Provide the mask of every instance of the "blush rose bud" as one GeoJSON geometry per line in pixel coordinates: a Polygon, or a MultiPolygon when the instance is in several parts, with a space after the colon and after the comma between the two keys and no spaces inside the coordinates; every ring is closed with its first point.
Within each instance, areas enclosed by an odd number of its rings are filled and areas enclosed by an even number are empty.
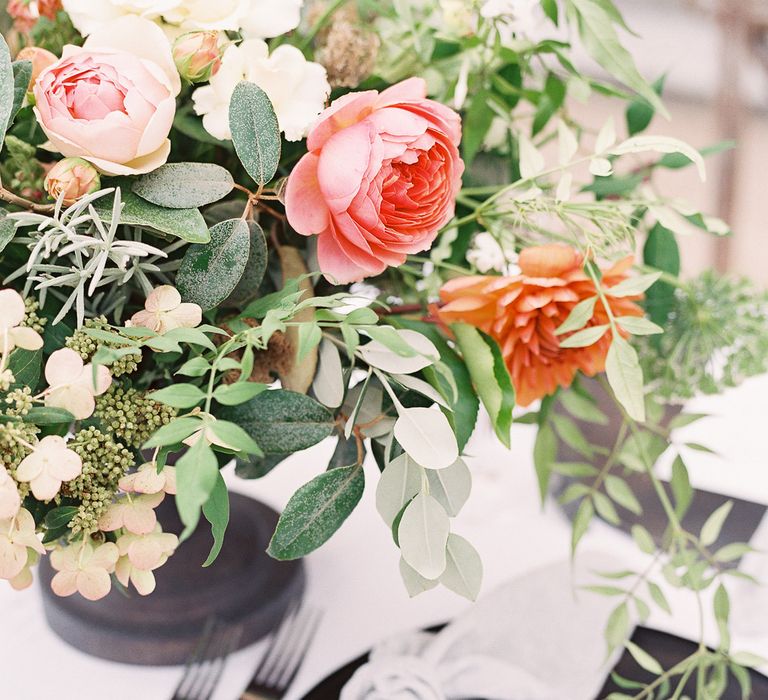
{"type": "Polygon", "coordinates": [[[31,90],[38,77],[44,70],[58,61],[57,56],[48,50],[39,47],[29,46],[20,50],[16,57],[17,62],[26,60],[32,62],[32,73],[28,89],[31,90]]]}
{"type": "Polygon", "coordinates": [[[45,187],[50,196],[57,201],[63,194],[63,201],[64,205],[70,205],[83,196],[96,191],[101,187],[100,175],[94,166],[81,158],[69,157],[57,162],[49,171],[45,179],[45,187]]]}
{"type": "Polygon", "coordinates": [[[218,72],[221,65],[221,51],[217,32],[209,31],[199,31],[184,34],[177,38],[173,46],[173,57],[180,76],[191,83],[201,83],[207,81],[218,72]]]}

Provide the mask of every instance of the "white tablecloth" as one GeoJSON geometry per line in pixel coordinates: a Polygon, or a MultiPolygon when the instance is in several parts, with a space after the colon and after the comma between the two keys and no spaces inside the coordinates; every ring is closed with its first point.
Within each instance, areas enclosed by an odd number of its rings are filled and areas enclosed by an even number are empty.
{"type": "MultiPolygon", "coordinates": [[[[448,621],[469,603],[440,588],[410,601],[398,575],[398,553],[372,502],[378,470],[370,460],[366,467],[369,477],[362,503],[330,542],[308,558],[308,603],[325,610],[323,622],[288,699],[298,700],[324,677],[390,634],[448,621]]],[[[533,433],[529,426],[514,426],[511,452],[499,447],[486,423],[481,423],[469,446],[469,463],[475,478],[473,494],[453,529],[473,542],[483,557],[485,568],[484,590],[541,565],[569,556],[570,526],[554,503],[540,508],[531,456],[533,433]]],[[[60,700],[167,700],[180,677],[180,668],[141,668],[90,658],[60,641],[47,629],[37,587],[18,594],[0,581],[0,697],[4,700],[38,700],[52,696],[60,700]]],[[[686,455],[694,485],[768,503],[768,467],[764,455],[764,437],[768,424],[768,376],[755,379],[723,396],[698,400],[690,409],[718,415],[686,429],[679,439],[706,443],[721,452],[721,461],[696,451],[686,455]]],[[[249,483],[227,474],[231,488],[281,508],[296,488],[324,469],[334,445],[326,443],[292,457],[264,479],[249,483]]],[[[255,645],[232,656],[214,700],[232,700],[239,696],[260,657],[263,645],[255,645]]],[[[654,614],[650,625],[695,638],[698,631],[697,607],[692,595],[669,590],[674,616],[654,614]]],[[[583,546],[622,554],[630,565],[642,567],[646,559],[624,535],[596,521],[583,541],[583,546]]],[[[751,630],[734,633],[734,647],[768,655],[768,630],[751,630]]],[[[763,522],[761,540],[768,541],[768,524],[763,522]]]]}

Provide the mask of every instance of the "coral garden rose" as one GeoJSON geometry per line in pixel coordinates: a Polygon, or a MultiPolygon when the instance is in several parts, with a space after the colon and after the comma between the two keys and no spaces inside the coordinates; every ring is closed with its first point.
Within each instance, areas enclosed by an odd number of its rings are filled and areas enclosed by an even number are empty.
{"type": "MultiPolygon", "coordinates": [[[[511,276],[471,276],[451,280],[441,288],[441,299],[444,304],[438,311],[439,319],[445,323],[464,322],[483,330],[498,342],[515,386],[518,404],[524,406],[554,392],[556,388],[570,386],[578,370],[591,377],[603,371],[611,339],[610,331],[589,347],[562,348],[559,343],[570,334],[557,335],[556,330],[568,317],[575,305],[597,293],[593,281],[583,272],[583,256],[568,246],[552,244],[524,249],[519,256],[520,275],[511,276]]],[[[643,316],[642,309],[632,300],[638,297],[607,297],[614,317],[643,316]]],[[[623,280],[633,261],[630,257],[603,271],[602,286],[608,289],[623,280]]],[[[602,303],[598,300],[588,326],[608,324],[608,317],[602,303]]]]}
{"type": "Polygon", "coordinates": [[[148,20],[135,16],[125,16],[90,36],[82,48],[66,46],[61,59],[41,73],[33,88],[37,118],[53,147],[65,156],[84,158],[106,174],[119,175],[146,173],[165,163],[170,152],[169,134],[175,114],[175,97],[180,89],[180,80],[173,61],[170,44],[160,28],[148,20]]]}
{"type": "Polygon", "coordinates": [[[460,117],[449,108],[426,98],[426,85],[423,79],[411,78],[382,92],[368,91],[348,94],[335,101],[323,114],[308,135],[308,150],[289,177],[286,193],[286,205],[289,222],[296,231],[306,236],[318,235],[318,265],[327,278],[338,283],[349,283],[383,272],[387,267],[401,265],[408,255],[428,249],[439,231],[452,217],[464,167],[458,149],[461,136],[460,117]]]}

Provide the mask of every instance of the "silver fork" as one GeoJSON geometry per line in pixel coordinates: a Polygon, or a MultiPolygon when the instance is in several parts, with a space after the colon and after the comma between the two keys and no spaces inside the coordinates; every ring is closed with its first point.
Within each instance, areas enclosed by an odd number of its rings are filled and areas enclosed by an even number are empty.
{"type": "Polygon", "coordinates": [[[271,637],[269,646],[262,659],[247,689],[241,696],[240,700],[280,700],[284,698],[299,670],[322,617],[322,612],[309,608],[292,608],[286,615],[278,630],[271,637]]]}
{"type": "Polygon", "coordinates": [[[171,700],[210,700],[222,676],[229,655],[236,650],[242,633],[242,627],[238,625],[229,625],[209,617],[196,648],[188,661],[183,675],[173,695],[171,700]]]}

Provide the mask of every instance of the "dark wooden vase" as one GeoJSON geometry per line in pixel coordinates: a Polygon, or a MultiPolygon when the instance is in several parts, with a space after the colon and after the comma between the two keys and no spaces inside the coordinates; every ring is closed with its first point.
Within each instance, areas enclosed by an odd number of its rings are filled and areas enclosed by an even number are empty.
{"type": "MultiPolygon", "coordinates": [[[[713,549],[735,542],[748,542],[761,521],[766,509],[762,505],[733,498],[719,494],[697,489],[692,502],[681,524],[689,531],[697,533],[711,514],[728,500],[734,501],[733,511],[727,520],[713,549]]],[[[642,515],[637,515],[616,505],[621,521],[620,529],[629,533],[633,524],[642,524],[660,545],[669,521],[650,480],[645,473],[630,472],[617,467],[615,472],[623,477],[642,506],[642,515]]],[[[613,446],[620,428],[622,419],[613,399],[595,379],[582,379],[583,385],[594,398],[598,407],[609,419],[607,424],[601,425],[581,420],[576,416],[571,416],[590,444],[610,450],[613,446]]],[[[559,445],[557,459],[562,462],[585,462],[584,456],[561,441],[559,445]]],[[[575,479],[553,474],[552,487],[555,496],[560,496],[575,479]]],[[[667,425],[682,409],[678,406],[669,406],[662,420],[662,424],[667,425]]],[[[563,505],[564,512],[572,519],[578,506],[578,501],[563,505]]],[[[664,482],[664,487],[672,499],[671,488],[664,482]]],[[[595,466],[599,468],[603,465],[598,456],[595,466]]]]}
{"type": "MultiPolygon", "coordinates": [[[[41,561],[40,571],[45,615],[52,630],[66,642],[86,653],[110,660],[143,665],[171,665],[183,663],[193,650],[210,615],[241,624],[243,628],[239,648],[252,644],[276,627],[289,605],[301,597],[305,582],[303,565],[300,561],[277,562],[264,553],[279,515],[264,503],[236,494],[230,494],[231,516],[223,548],[216,562],[210,568],[202,568],[212,544],[210,529],[204,521],[197,530],[155,574],[158,586],[153,594],[144,598],[132,590],[128,596],[115,589],[104,599],[92,603],[77,595],[62,599],[51,592],[49,584],[54,574],[46,557],[41,561]]],[[[182,529],[172,498],[167,498],[157,511],[165,531],[179,533],[182,529]]]]}

